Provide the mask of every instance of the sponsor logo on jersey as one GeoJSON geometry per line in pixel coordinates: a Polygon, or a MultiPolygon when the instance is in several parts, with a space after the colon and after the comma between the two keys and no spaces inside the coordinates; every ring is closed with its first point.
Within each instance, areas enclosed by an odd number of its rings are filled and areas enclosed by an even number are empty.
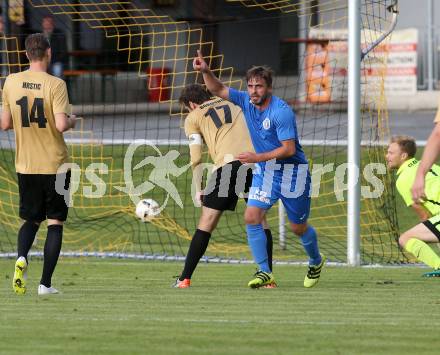
{"type": "Polygon", "coordinates": [[[251,191],[248,198],[250,199],[259,201],[266,204],[270,204],[270,198],[267,197],[267,192],[261,190],[257,188],[253,192],[251,189],[251,191]]]}

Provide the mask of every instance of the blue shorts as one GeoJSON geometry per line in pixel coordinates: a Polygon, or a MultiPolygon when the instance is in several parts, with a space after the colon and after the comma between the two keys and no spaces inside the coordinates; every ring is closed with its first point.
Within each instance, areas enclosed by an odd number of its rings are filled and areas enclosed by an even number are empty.
{"type": "Polygon", "coordinates": [[[311,200],[310,195],[311,179],[308,171],[307,176],[298,180],[302,180],[296,188],[296,177],[294,176],[287,180],[283,180],[280,175],[273,176],[272,184],[268,183],[271,179],[264,180],[263,174],[254,174],[249,194],[247,205],[257,207],[268,211],[280,198],[285,208],[289,221],[296,224],[301,224],[306,223],[310,213],[311,200]]]}

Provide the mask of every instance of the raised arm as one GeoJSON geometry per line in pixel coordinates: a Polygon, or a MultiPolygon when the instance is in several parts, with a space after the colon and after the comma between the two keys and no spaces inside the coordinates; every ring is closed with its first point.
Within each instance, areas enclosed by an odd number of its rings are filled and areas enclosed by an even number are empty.
{"type": "Polygon", "coordinates": [[[193,66],[194,70],[202,73],[205,84],[208,90],[214,95],[227,100],[229,99],[229,88],[222,83],[212,72],[203,57],[200,50],[197,50],[197,55],[193,61],[193,66]]]}

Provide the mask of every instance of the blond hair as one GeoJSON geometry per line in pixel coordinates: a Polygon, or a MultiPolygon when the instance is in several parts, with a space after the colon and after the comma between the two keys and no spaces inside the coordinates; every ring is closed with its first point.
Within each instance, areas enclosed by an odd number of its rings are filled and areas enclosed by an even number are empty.
{"type": "Polygon", "coordinates": [[[409,158],[413,158],[415,156],[417,149],[416,143],[414,138],[409,136],[403,135],[392,136],[390,143],[394,143],[398,144],[402,151],[406,153],[407,153],[409,158]]]}

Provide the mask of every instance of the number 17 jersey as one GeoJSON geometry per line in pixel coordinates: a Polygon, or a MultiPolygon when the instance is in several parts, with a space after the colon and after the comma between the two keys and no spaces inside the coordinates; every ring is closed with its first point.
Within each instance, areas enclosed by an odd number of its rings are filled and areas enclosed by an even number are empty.
{"type": "Polygon", "coordinates": [[[228,101],[217,97],[205,102],[189,113],[185,120],[185,134],[189,137],[193,134],[199,134],[203,137],[216,168],[218,168],[232,161],[237,160],[238,153],[247,152],[254,152],[249,133],[241,108],[228,101]]]}
{"type": "Polygon", "coordinates": [[[45,72],[38,72],[27,70],[22,72],[9,75],[6,80],[2,91],[3,110],[8,110],[12,116],[16,145],[15,165],[17,173],[26,174],[56,174],[58,169],[68,158],[68,153],[63,134],[56,129],[55,120],[55,114],[61,113],[70,114],[70,107],[66,85],[64,81],[45,72]]]}

